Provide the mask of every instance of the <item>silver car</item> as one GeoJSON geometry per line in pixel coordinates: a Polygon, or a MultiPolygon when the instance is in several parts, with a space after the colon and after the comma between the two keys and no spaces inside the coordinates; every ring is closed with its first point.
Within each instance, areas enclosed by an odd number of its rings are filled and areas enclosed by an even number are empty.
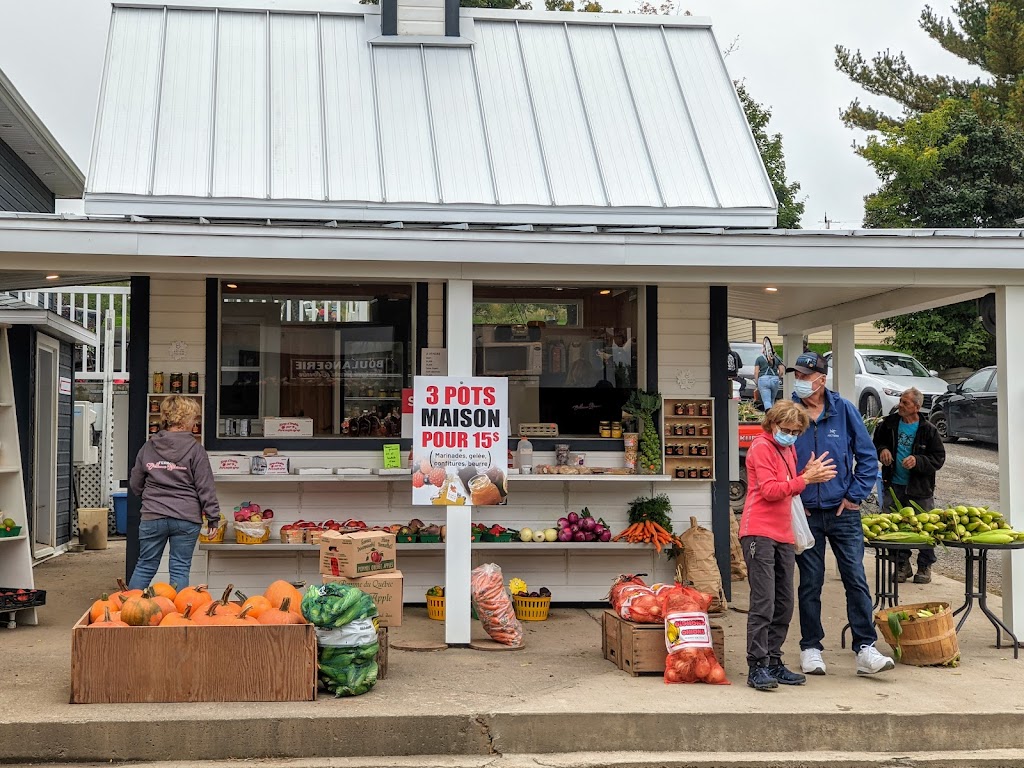
{"type": "MultiPolygon", "coordinates": [[[[936,372],[927,370],[918,360],[907,354],[885,350],[857,349],[855,353],[855,400],[862,414],[868,416],[884,416],[894,410],[902,393],[908,388],[915,387],[924,394],[924,402],[921,411],[928,414],[935,398],[948,390],[947,382],[937,377],[936,372]]],[[[828,388],[832,389],[832,362],[831,353],[825,353],[829,366],[826,382],[828,388]]]]}

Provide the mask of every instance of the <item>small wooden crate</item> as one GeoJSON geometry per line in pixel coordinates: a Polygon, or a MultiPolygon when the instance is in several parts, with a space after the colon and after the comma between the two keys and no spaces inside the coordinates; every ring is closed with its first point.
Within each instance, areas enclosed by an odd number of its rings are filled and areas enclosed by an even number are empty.
{"type": "MultiPolygon", "coordinates": [[[[602,625],[603,637],[602,646],[604,658],[615,664],[618,668],[635,676],[646,673],[663,674],[667,653],[663,624],[639,624],[623,620],[613,610],[607,609],[602,616],[602,625]]],[[[711,630],[713,649],[720,664],[725,668],[724,629],[719,625],[712,623],[711,630]]]]}
{"type": "Polygon", "coordinates": [[[72,703],[144,703],[248,701],[307,701],[316,699],[317,653],[316,638],[313,625],[259,626],[138,627],[90,629],[87,611],[72,628],[72,703]]]}
{"type": "Polygon", "coordinates": [[[380,680],[386,679],[388,668],[389,640],[387,627],[380,627],[377,632],[377,637],[379,648],[376,658],[378,666],[378,672],[377,679],[380,680]]]}

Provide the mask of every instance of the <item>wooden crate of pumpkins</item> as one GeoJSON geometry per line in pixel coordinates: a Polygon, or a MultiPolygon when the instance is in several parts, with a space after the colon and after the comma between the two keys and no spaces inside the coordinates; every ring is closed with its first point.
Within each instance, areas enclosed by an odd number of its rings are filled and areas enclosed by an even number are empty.
{"type": "Polygon", "coordinates": [[[136,703],[248,701],[305,701],[317,698],[317,646],[314,628],[303,619],[300,612],[301,593],[292,585],[278,580],[262,595],[247,597],[238,594],[232,602],[230,585],[218,601],[204,586],[187,587],[180,592],[165,584],[156,584],[145,592],[127,589],[121,581],[119,590],[94,602],[72,629],[72,703],[136,703]]]}

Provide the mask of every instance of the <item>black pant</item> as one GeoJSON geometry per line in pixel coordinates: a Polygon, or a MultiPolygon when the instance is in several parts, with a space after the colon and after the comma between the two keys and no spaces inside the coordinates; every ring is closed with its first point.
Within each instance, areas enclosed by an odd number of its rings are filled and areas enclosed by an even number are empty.
{"type": "MultiPolygon", "coordinates": [[[[909,506],[912,500],[926,510],[934,509],[934,497],[912,497],[907,495],[907,486],[903,485],[886,486],[885,492],[886,506],[887,511],[894,512],[899,511],[894,508],[891,489],[895,492],[901,506],[909,506]]],[[[938,560],[933,548],[918,550],[917,562],[918,568],[929,567],[938,560]]],[[[898,554],[898,561],[901,566],[910,562],[911,550],[901,550],[898,554]]]]}
{"type": "Polygon", "coordinates": [[[750,595],[747,629],[747,659],[750,664],[781,657],[783,644],[786,638],[794,609],[794,584],[795,552],[792,544],[778,542],[764,536],[743,536],[740,541],[748,572],[750,595]]]}

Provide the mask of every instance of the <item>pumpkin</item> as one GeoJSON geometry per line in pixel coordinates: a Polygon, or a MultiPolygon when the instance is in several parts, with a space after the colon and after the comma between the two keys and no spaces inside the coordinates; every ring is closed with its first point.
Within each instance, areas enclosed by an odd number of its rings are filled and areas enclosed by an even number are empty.
{"type": "Polygon", "coordinates": [[[248,615],[249,609],[244,609],[237,615],[225,615],[217,616],[214,621],[214,625],[227,626],[247,626],[258,625],[259,623],[256,619],[248,615]]]}
{"type": "Polygon", "coordinates": [[[211,607],[213,617],[222,615],[237,616],[241,611],[241,606],[236,603],[229,602],[230,593],[233,589],[233,585],[229,584],[225,590],[220,600],[214,602],[211,607]]]}
{"type": "Polygon", "coordinates": [[[87,627],[113,628],[118,627],[126,627],[130,625],[112,616],[109,606],[104,608],[104,612],[103,616],[100,620],[91,622],[87,627]]]}
{"type": "Polygon", "coordinates": [[[304,624],[306,623],[302,616],[297,614],[291,610],[291,598],[285,596],[279,608],[272,608],[264,613],[259,617],[258,622],[263,625],[287,625],[304,624]]]}
{"type": "Polygon", "coordinates": [[[198,607],[193,610],[192,620],[195,625],[200,625],[205,626],[212,625],[217,617],[216,610],[218,602],[211,602],[198,607]]]}
{"type": "Polygon", "coordinates": [[[285,598],[289,598],[292,611],[301,617],[301,605],[302,595],[296,587],[287,581],[277,580],[268,587],[264,594],[274,608],[280,608],[285,598]]]}
{"type": "Polygon", "coordinates": [[[144,595],[127,599],[121,609],[121,620],[130,626],[158,626],[164,615],[161,606],[154,600],[144,595]]]}
{"type": "Polygon", "coordinates": [[[150,586],[150,588],[156,596],[162,596],[172,601],[176,598],[177,592],[173,586],[167,583],[159,582],[150,586]]]}
{"type": "Polygon", "coordinates": [[[186,605],[192,604],[196,613],[201,607],[212,602],[213,598],[207,590],[206,585],[199,585],[194,587],[188,587],[178,592],[173,601],[178,611],[183,613],[186,605]]]}
{"type": "Polygon", "coordinates": [[[97,622],[103,620],[105,609],[109,609],[111,613],[119,611],[121,606],[121,601],[104,593],[99,600],[94,601],[90,608],[90,622],[97,622]]]}
{"type": "Polygon", "coordinates": [[[178,612],[176,607],[172,600],[163,595],[155,594],[152,586],[145,592],[145,596],[151,599],[160,606],[162,617],[174,613],[178,612]]]}
{"type": "Polygon", "coordinates": [[[236,590],[235,595],[242,600],[241,607],[242,611],[248,610],[247,616],[256,619],[266,611],[274,607],[267,598],[261,595],[257,595],[249,597],[240,591],[236,590]]]}
{"type": "Polygon", "coordinates": [[[122,607],[129,598],[142,596],[143,591],[138,589],[130,589],[123,579],[118,578],[117,583],[120,591],[111,596],[113,599],[117,599],[122,607]]]}
{"type": "Polygon", "coordinates": [[[189,604],[183,613],[173,612],[165,615],[158,626],[185,626],[194,624],[190,617],[193,605],[189,604]]]}

